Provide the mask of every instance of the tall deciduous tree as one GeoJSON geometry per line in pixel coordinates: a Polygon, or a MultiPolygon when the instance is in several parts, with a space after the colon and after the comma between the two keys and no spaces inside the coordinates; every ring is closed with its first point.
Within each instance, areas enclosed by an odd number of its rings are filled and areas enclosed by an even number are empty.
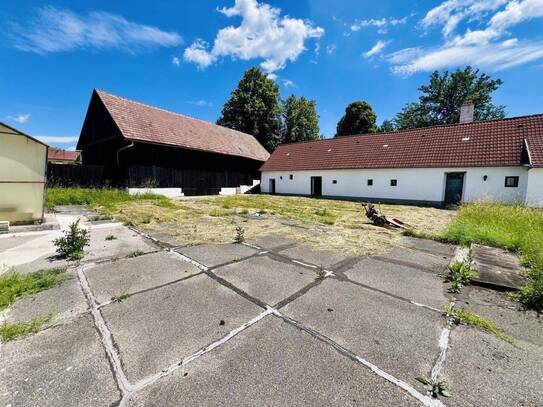
{"type": "Polygon", "coordinates": [[[459,122],[461,105],[466,101],[474,102],[474,120],[481,120],[500,119],[505,117],[505,107],[492,104],[492,93],[502,85],[502,79],[492,79],[489,75],[482,73],[477,69],[468,66],[463,69],[458,69],[450,74],[447,70],[440,74],[437,70],[432,73],[428,84],[422,86],[418,89],[422,94],[417,102],[407,104],[401,112],[397,114],[395,121],[396,127],[401,130],[444,124],[454,124],[459,122]]]}
{"type": "Polygon", "coordinates": [[[280,141],[282,130],[280,99],[279,89],[276,83],[265,74],[257,67],[252,67],[245,72],[237,87],[231,94],[229,99],[223,107],[221,117],[217,120],[217,124],[253,135],[268,151],[272,151],[280,141]]]}
{"type": "Polygon", "coordinates": [[[290,95],[284,103],[283,108],[283,143],[289,143],[303,141],[315,140],[320,138],[319,131],[319,117],[316,111],[316,102],[313,100],[309,100],[304,97],[298,98],[294,95],[290,95]]]}
{"type": "Polygon", "coordinates": [[[337,125],[336,136],[354,135],[359,134],[375,132],[376,130],[376,119],[377,117],[371,106],[366,101],[357,101],[348,105],[345,111],[345,115],[340,120],[337,125]]]}

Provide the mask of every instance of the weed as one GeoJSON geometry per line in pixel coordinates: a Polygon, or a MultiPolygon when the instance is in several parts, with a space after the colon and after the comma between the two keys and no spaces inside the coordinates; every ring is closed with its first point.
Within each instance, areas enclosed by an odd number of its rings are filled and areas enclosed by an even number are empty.
{"type": "Polygon", "coordinates": [[[149,224],[151,222],[151,218],[150,216],[146,216],[142,221],[143,224],[149,224]]]}
{"type": "Polygon", "coordinates": [[[0,311],[13,304],[16,300],[59,285],[66,280],[67,274],[65,269],[54,269],[42,270],[27,274],[22,274],[12,271],[0,276],[0,311]]]}
{"type": "Polygon", "coordinates": [[[478,273],[471,269],[469,260],[467,261],[461,261],[455,260],[449,267],[448,271],[444,276],[446,280],[452,283],[451,292],[456,293],[460,293],[461,289],[465,286],[470,284],[472,279],[478,277],[478,273]]]}
{"type": "Polygon", "coordinates": [[[238,225],[235,230],[236,230],[236,234],[234,238],[234,242],[237,243],[243,243],[245,240],[245,230],[242,226],[238,225]]]}
{"type": "Polygon", "coordinates": [[[133,258],[141,256],[145,254],[142,250],[138,249],[138,250],[133,251],[129,253],[126,257],[131,258],[133,258]]]}
{"type": "Polygon", "coordinates": [[[118,238],[115,235],[111,234],[105,237],[106,242],[107,241],[110,241],[115,240],[118,238]]]}
{"type": "Polygon", "coordinates": [[[440,396],[445,397],[451,397],[451,394],[449,390],[448,385],[445,381],[429,378],[423,376],[419,376],[415,378],[415,379],[426,386],[432,397],[437,398],[440,396]]]}
{"type": "Polygon", "coordinates": [[[324,280],[326,276],[326,273],[324,269],[320,268],[317,272],[317,279],[322,280],[324,280]]]}
{"type": "Polygon", "coordinates": [[[22,336],[25,336],[32,333],[36,333],[46,324],[51,320],[53,314],[48,314],[50,315],[40,316],[28,322],[14,322],[12,323],[5,321],[0,326],[0,337],[3,342],[8,342],[22,336]]]}
{"type": "Polygon", "coordinates": [[[80,260],[84,255],[84,247],[89,245],[90,241],[90,237],[86,229],[81,229],[78,227],[79,223],[79,218],[77,221],[69,225],[69,230],[65,232],[65,235],[52,241],[57,248],[58,256],[71,260],[80,260]]]}
{"type": "Polygon", "coordinates": [[[123,293],[116,295],[112,297],[111,298],[111,302],[114,303],[119,303],[128,298],[129,298],[130,295],[127,293],[123,293]]]}
{"type": "Polygon", "coordinates": [[[518,348],[518,346],[514,338],[508,335],[499,327],[490,320],[486,318],[467,311],[463,308],[459,309],[451,306],[447,306],[442,309],[442,312],[454,318],[456,323],[466,325],[475,326],[482,330],[492,334],[518,348]]]}

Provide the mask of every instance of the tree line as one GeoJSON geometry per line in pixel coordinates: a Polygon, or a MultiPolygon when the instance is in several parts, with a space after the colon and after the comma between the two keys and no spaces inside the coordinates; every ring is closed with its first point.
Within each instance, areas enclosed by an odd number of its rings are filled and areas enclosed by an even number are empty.
{"type": "MultiPolygon", "coordinates": [[[[428,84],[418,87],[421,94],[418,101],[409,103],[391,120],[384,120],[380,127],[376,124],[377,116],[370,104],[365,101],[356,101],[349,104],[337,125],[335,137],[369,133],[389,132],[445,124],[459,123],[461,105],[466,101],[471,101],[474,105],[474,121],[505,118],[505,107],[492,104],[492,94],[504,83],[499,79],[495,79],[467,65],[464,69],[458,69],[451,73],[434,71],[430,76],[428,84]]],[[[279,86],[258,67],[253,67],[246,71],[224,106],[217,124],[253,135],[270,153],[280,144],[321,139],[319,124],[319,117],[316,110],[316,101],[292,94],[283,100],[280,95],[279,86]]]]}

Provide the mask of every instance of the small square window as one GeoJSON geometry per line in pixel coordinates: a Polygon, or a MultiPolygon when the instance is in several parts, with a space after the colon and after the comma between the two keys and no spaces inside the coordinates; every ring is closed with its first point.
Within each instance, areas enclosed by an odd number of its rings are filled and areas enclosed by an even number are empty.
{"type": "Polygon", "coordinates": [[[333,184],[337,184],[337,180],[333,180],[332,182],[333,184]]]}
{"type": "Polygon", "coordinates": [[[369,186],[373,186],[373,179],[368,179],[367,181],[367,185],[369,186]]]}
{"type": "Polygon", "coordinates": [[[290,174],[289,177],[290,180],[293,180],[293,174],[290,174]]]}
{"type": "Polygon", "coordinates": [[[397,180],[395,179],[391,179],[390,181],[390,185],[394,187],[397,186],[397,180]]]}
{"type": "Polygon", "coordinates": [[[505,187],[510,187],[514,188],[518,187],[519,183],[519,177],[517,176],[508,176],[506,177],[505,178],[505,187]]]}
{"type": "Polygon", "coordinates": [[[281,175],[280,177],[281,181],[283,178],[281,175]]]}

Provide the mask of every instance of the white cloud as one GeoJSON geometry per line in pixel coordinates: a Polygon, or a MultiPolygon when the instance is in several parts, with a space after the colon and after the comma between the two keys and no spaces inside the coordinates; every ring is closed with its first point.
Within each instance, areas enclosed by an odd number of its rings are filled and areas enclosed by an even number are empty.
{"type": "Polygon", "coordinates": [[[543,43],[540,39],[534,40],[520,40],[516,37],[508,38],[511,34],[510,29],[523,22],[536,18],[543,18],[543,0],[447,0],[427,13],[420,25],[427,28],[433,25],[444,25],[442,30],[445,40],[442,45],[426,49],[418,47],[401,50],[388,56],[393,72],[402,75],[408,75],[418,72],[469,64],[492,71],[497,71],[543,58],[543,43]],[[484,28],[472,30],[469,26],[464,33],[460,35],[451,36],[452,31],[456,29],[459,22],[465,19],[469,23],[474,21],[480,25],[481,19],[488,20],[484,28]],[[489,17],[490,12],[494,13],[489,17]]]}
{"type": "Polygon", "coordinates": [[[60,144],[68,144],[73,143],[78,141],[79,137],[75,136],[37,136],[36,138],[43,142],[47,144],[51,143],[60,144]]]}
{"type": "Polygon", "coordinates": [[[384,34],[388,31],[388,27],[393,26],[402,25],[406,23],[409,17],[410,16],[406,16],[402,18],[389,18],[373,19],[355,20],[355,22],[350,25],[350,30],[354,32],[360,31],[362,29],[367,27],[371,27],[378,28],[378,33],[384,34]]]}
{"type": "Polygon", "coordinates": [[[212,107],[213,105],[213,103],[209,101],[203,100],[205,99],[199,99],[201,100],[192,101],[188,101],[189,104],[194,105],[200,107],[212,107]]]}
{"type": "Polygon", "coordinates": [[[174,32],[167,32],[153,26],[138,24],[127,20],[121,16],[105,12],[91,12],[87,15],[80,15],[65,9],[58,9],[50,6],[39,9],[36,16],[23,23],[14,23],[12,35],[15,47],[24,51],[43,54],[81,49],[118,49],[128,52],[135,52],[158,47],[169,47],[179,45],[182,41],[181,36],[174,32]]]}
{"type": "Polygon", "coordinates": [[[216,62],[219,58],[229,56],[234,59],[249,60],[259,58],[264,60],[260,65],[268,74],[284,68],[289,61],[295,61],[300,54],[306,49],[304,44],[307,39],[321,37],[324,33],[323,29],[315,26],[310,22],[281,15],[281,10],[264,3],[259,3],[255,0],[235,0],[234,6],[217,10],[228,17],[241,16],[241,23],[238,27],[230,26],[219,30],[211,48],[203,40],[198,40],[185,50],[184,55],[185,60],[197,64],[199,68],[203,69],[216,62]]]}
{"type": "Polygon", "coordinates": [[[31,115],[31,114],[27,113],[29,114],[20,114],[13,116],[8,116],[8,119],[10,119],[18,123],[22,123],[21,124],[25,123],[30,119],[31,115]]]}
{"type": "Polygon", "coordinates": [[[297,87],[296,83],[291,80],[287,79],[283,79],[281,82],[285,88],[293,87],[297,87]]]}
{"type": "Polygon", "coordinates": [[[326,52],[328,55],[332,55],[335,51],[337,48],[336,44],[330,44],[326,46],[326,52]]]}
{"type": "Polygon", "coordinates": [[[363,54],[364,58],[370,58],[381,53],[384,48],[388,45],[388,42],[382,41],[383,40],[378,40],[374,46],[369,50],[363,54]]]}
{"type": "Polygon", "coordinates": [[[174,56],[171,61],[172,64],[178,67],[180,66],[180,61],[179,57],[175,56],[174,56]]]}

